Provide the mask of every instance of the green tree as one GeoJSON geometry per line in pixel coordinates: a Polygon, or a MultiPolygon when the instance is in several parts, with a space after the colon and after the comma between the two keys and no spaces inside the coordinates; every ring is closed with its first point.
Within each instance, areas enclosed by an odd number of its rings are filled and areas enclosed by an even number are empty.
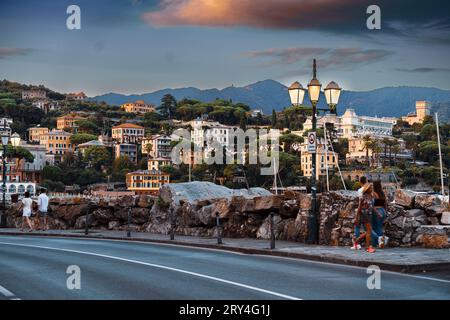
{"type": "Polygon", "coordinates": [[[277,126],[277,114],[275,110],[273,109],[272,111],[272,115],[271,124],[273,128],[276,128],[277,126]]]}
{"type": "Polygon", "coordinates": [[[75,134],[70,137],[70,141],[73,145],[77,145],[88,142],[93,140],[97,140],[98,137],[94,135],[85,133],[78,133],[80,134],[75,134]]]}
{"type": "Polygon", "coordinates": [[[79,120],[75,122],[78,127],[78,133],[84,133],[88,134],[97,135],[100,133],[99,126],[98,128],[97,124],[92,121],[84,119],[85,120],[79,120]]]}
{"type": "Polygon", "coordinates": [[[161,100],[161,104],[157,109],[161,114],[164,118],[172,119],[172,118],[176,111],[177,106],[177,102],[175,98],[170,94],[165,94],[161,100]]]}
{"type": "Polygon", "coordinates": [[[102,166],[106,166],[110,164],[111,162],[111,155],[107,149],[107,148],[100,146],[89,146],[85,151],[83,160],[86,162],[90,163],[95,169],[100,170],[102,166]]]}

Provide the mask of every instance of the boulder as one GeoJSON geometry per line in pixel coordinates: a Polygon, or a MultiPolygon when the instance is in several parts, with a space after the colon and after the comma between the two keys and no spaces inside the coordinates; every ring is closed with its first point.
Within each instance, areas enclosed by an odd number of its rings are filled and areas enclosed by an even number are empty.
{"type": "Polygon", "coordinates": [[[281,197],[276,195],[270,195],[266,196],[262,196],[256,197],[253,199],[255,203],[254,210],[257,211],[276,211],[278,212],[281,206],[281,197]]]}
{"type": "Polygon", "coordinates": [[[449,238],[450,234],[450,227],[437,225],[436,226],[431,225],[427,226],[422,226],[417,229],[417,236],[415,242],[420,245],[427,248],[446,248],[450,246],[449,238]]]}
{"type": "Polygon", "coordinates": [[[415,192],[408,190],[402,189],[398,189],[395,191],[395,195],[394,200],[397,205],[400,205],[406,208],[413,208],[414,206],[414,202],[416,194],[415,192]]]}
{"type": "Polygon", "coordinates": [[[436,205],[440,205],[442,203],[437,195],[421,194],[417,194],[415,198],[415,207],[423,209],[426,208],[436,205]]]}
{"type": "Polygon", "coordinates": [[[154,197],[147,195],[140,195],[137,200],[137,206],[141,208],[149,208],[153,205],[154,201],[154,197]]]}
{"type": "Polygon", "coordinates": [[[447,209],[442,205],[432,205],[434,206],[427,207],[425,210],[427,216],[432,217],[439,217],[441,216],[443,212],[447,211],[447,209]]]}
{"type": "Polygon", "coordinates": [[[450,211],[446,211],[442,213],[441,220],[441,224],[446,225],[450,225],[450,211]]]}

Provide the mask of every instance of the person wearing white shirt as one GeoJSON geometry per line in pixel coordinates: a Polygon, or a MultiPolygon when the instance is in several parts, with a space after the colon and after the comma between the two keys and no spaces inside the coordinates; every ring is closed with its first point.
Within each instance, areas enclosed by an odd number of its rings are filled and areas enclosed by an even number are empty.
{"type": "Polygon", "coordinates": [[[32,213],[32,207],[33,201],[30,196],[30,195],[29,191],[25,192],[24,197],[21,204],[19,208],[23,210],[23,218],[22,225],[20,229],[20,231],[24,231],[25,225],[26,224],[29,226],[30,232],[34,230],[29,219],[32,213]]]}
{"type": "Polygon", "coordinates": [[[46,190],[45,189],[41,189],[41,193],[38,197],[38,205],[39,213],[38,217],[39,225],[39,229],[46,230],[48,230],[47,217],[49,198],[46,194],[46,190]],[[43,219],[44,226],[41,229],[41,219],[43,219]]]}

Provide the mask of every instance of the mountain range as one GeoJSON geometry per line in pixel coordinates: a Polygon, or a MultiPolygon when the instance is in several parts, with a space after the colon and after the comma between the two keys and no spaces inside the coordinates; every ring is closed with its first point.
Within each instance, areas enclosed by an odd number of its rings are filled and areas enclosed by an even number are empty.
{"type": "MultiPolygon", "coordinates": [[[[90,100],[103,101],[109,104],[117,105],[138,100],[142,100],[155,105],[159,105],[162,97],[166,94],[171,94],[178,100],[185,98],[195,99],[206,102],[213,101],[219,98],[247,104],[253,109],[262,109],[265,114],[271,114],[272,110],[280,111],[290,105],[289,97],[286,86],[274,80],[264,80],[242,87],[233,86],[222,89],[209,89],[203,90],[193,87],[174,89],[164,89],[149,93],[128,95],[110,93],[90,98],[90,100]]],[[[426,100],[436,104],[448,108],[447,102],[450,102],[450,90],[427,87],[418,87],[400,86],[398,87],[386,87],[368,91],[349,91],[343,90],[338,107],[338,113],[342,114],[347,108],[353,108],[357,114],[373,116],[382,116],[399,117],[415,110],[415,100],[426,100]]],[[[321,97],[319,107],[325,107],[325,98],[321,97]]],[[[439,110],[439,112],[444,111],[444,114],[448,114],[448,110],[439,110]]],[[[307,94],[304,101],[308,101],[307,94]]]]}

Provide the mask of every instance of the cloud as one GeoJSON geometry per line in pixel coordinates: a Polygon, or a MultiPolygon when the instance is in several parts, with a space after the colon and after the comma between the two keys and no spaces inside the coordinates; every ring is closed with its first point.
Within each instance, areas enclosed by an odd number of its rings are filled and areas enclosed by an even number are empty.
{"type": "Polygon", "coordinates": [[[317,63],[319,67],[325,67],[339,69],[346,69],[381,61],[393,54],[393,52],[388,50],[380,49],[343,48],[305,48],[300,48],[274,49],[269,49],[261,51],[255,51],[244,53],[248,57],[268,60],[265,66],[278,65],[285,65],[299,63],[305,70],[309,70],[312,58],[317,58],[317,63]]]}
{"type": "Polygon", "coordinates": [[[15,48],[10,48],[0,47],[0,59],[5,59],[11,57],[20,56],[18,55],[23,55],[27,54],[32,51],[31,49],[15,48]]]}
{"type": "Polygon", "coordinates": [[[153,26],[207,26],[214,27],[237,26],[246,26],[258,28],[287,29],[320,28],[337,24],[343,24],[353,19],[355,12],[359,10],[363,18],[365,14],[364,5],[370,2],[365,0],[240,0],[161,0],[157,10],[144,13],[142,19],[153,26]]]}
{"type": "Polygon", "coordinates": [[[406,68],[397,68],[395,69],[396,71],[412,73],[424,73],[443,72],[450,72],[450,68],[444,68],[426,67],[419,67],[417,68],[410,69],[406,68]]]}

